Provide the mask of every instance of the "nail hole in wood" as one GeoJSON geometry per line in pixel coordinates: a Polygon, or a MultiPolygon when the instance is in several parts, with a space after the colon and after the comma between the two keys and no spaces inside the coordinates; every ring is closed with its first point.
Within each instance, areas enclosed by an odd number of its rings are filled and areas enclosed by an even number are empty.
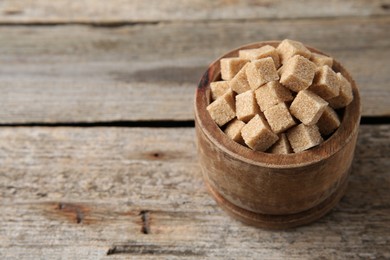
{"type": "Polygon", "coordinates": [[[390,4],[383,4],[382,3],[381,8],[385,10],[389,10],[390,8],[390,4]]]}
{"type": "Polygon", "coordinates": [[[144,234],[149,234],[151,233],[150,226],[150,215],[149,211],[145,210],[141,210],[139,214],[141,217],[142,223],[141,232],[144,234]]]}
{"type": "Polygon", "coordinates": [[[117,246],[116,248],[116,246],[112,246],[114,247],[109,248],[106,254],[107,255],[112,255],[116,253],[117,246]]]}

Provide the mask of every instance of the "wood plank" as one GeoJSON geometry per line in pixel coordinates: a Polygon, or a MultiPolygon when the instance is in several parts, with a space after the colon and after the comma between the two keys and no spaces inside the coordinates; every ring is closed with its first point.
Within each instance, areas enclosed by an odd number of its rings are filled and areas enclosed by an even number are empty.
{"type": "Polygon", "coordinates": [[[206,193],[196,159],[193,128],[164,129],[158,128],[0,128],[0,196],[0,257],[5,259],[12,258],[76,258],[91,259],[122,256],[143,259],[170,257],[174,259],[206,257],[224,259],[250,258],[263,259],[277,258],[306,259],[314,256],[326,259],[389,258],[390,230],[390,157],[390,125],[361,126],[361,129],[350,183],[346,196],[331,214],[311,225],[286,231],[265,231],[246,226],[228,217],[206,193]]]}
{"type": "Polygon", "coordinates": [[[169,0],[151,0],[147,1],[137,0],[128,1],[120,0],[112,0],[108,3],[104,0],[86,0],[82,1],[58,0],[54,1],[42,0],[3,0],[0,4],[0,23],[6,24],[35,23],[51,24],[74,23],[86,23],[109,24],[166,21],[190,21],[205,20],[268,19],[330,17],[361,16],[389,15],[389,2],[385,0],[354,0],[325,2],[319,0],[311,1],[307,0],[295,1],[244,0],[239,1],[233,0],[220,0],[211,2],[206,0],[191,1],[169,0]]]}
{"type": "Polygon", "coordinates": [[[199,79],[209,63],[220,55],[235,47],[259,40],[291,38],[303,41],[336,57],[346,66],[355,77],[361,90],[364,116],[390,116],[390,109],[388,105],[390,76],[386,60],[390,60],[390,39],[388,35],[390,17],[381,18],[325,19],[313,20],[207,23],[194,23],[155,25],[127,26],[116,28],[98,28],[83,26],[29,27],[0,27],[0,52],[3,65],[0,70],[0,123],[63,122],[97,122],[119,120],[191,120],[193,116],[193,94],[199,79]]]}

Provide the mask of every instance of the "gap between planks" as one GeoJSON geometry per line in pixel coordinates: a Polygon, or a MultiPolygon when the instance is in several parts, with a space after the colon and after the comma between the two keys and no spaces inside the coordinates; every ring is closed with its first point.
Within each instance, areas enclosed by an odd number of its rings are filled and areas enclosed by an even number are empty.
{"type": "MultiPolygon", "coordinates": [[[[5,124],[0,124],[0,128],[3,127],[119,127],[158,128],[191,128],[195,126],[194,120],[175,121],[165,120],[158,120],[154,121],[118,121],[96,122],[76,122],[68,123],[70,122],[48,123],[39,122],[31,123],[5,124]]],[[[379,125],[390,124],[390,117],[372,116],[374,117],[362,117],[361,120],[360,125],[379,125]]]]}
{"type": "Polygon", "coordinates": [[[122,121],[118,121],[92,122],[66,122],[46,123],[42,122],[26,123],[20,123],[0,124],[0,127],[132,127],[161,128],[181,128],[186,127],[190,128],[195,126],[194,120],[173,121],[167,120],[162,120],[140,121],[122,121]]]}
{"type": "Polygon", "coordinates": [[[43,21],[27,22],[21,21],[16,23],[12,22],[4,22],[0,20],[0,27],[34,27],[75,26],[82,26],[96,28],[118,28],[123,27],[146,26],[182,25],[214,24],[241,23],[243,24],[248,23],[275,22],[279,21],[288,22],[301,22],[314,20],[319,21],[352,21],[360,19],[365,19],[386,18],[390,16],[387,14],[377,14],[368,17],[364,16],[343,16],[339,17],[327,16],[301,17],[292,17],[280,19],[275,19],[274,17],[254,18],[250,19],[246,18],[232,19],[218,19],[182,20],[162,20],[140,21],[116,21],[112,22],[96,21],[77,21],[51,22],[43,21]]]}

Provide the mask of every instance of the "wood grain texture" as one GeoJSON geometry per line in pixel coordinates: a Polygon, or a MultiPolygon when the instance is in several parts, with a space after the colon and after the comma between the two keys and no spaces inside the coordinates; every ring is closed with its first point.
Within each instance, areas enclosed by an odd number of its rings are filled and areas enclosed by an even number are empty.
{"type": "Polygon", "coordinates": [[[36,258],[48,256],[52,259],[69,258],[124,258],[145,259],[169,257],[175,259],[206,257],[224,259],[236,259],[240,257],[305,259],[314,257],[326,259],[389,258],[390,208],[390,157],[390,125],[361,126],[356,154],[349,186],[345,197],[332,213],[312,225],[285,231],[276,232],[260,230],[243,225],[227,216],[206,193],[196,159],[193,128],[164,129],[142,128],[0,128],[0,223],[0,258],[5,259],[16,259],[36,258]]]}
{"type": "Polygon", "coordinates": [[[99,28],[83,26],[62,26],[50,27],[22,26],[0,27],[0,51],[1,55],[0,80],[0,123],[63,122],[89,122],[121,120],[192,120],[194,90],[201,76],[210,62],[229,50],[248,43],[262,40],[292,38],[313,46],[336,57],[349,70],[359,86],[362,94],[363,116],[383,116],[390,115],[390,109],[388,105],[390,76],[387,63],[390,58],[390,39],[388,35],[390,17],[382,18],[362,18],[280,21],[192,23],[126,26],[117,28],[99,28]]]}
{"type": "MultiPolygon", "coordinates": [[[[220,66],[219,61],[214,62],[202,79],[195,96],[195,124],[199,162],[206,182],[211,193],[218,203],[230,213],[245,222],[256,226],[277,229],[290,228],[309,223],[316,220],[326,214],[338,201],[344,192],[345,183],[351,167],[358,133],[361,109],[360,98],[356,85],[344,67],[334,60],[333,69],[345,76],[352,86],[354,99],[345,109],[342,122],[337,131],[325,142],[314,148],[300,153],[287,155],[258,152],[246,148],[227,137],[215,123],[206,109],[210,103],[209,83],[220,79],[220,66]]],[[[240,47],[248,49],[269,45],[276,47],[281,43],[268,41],[240,47]]],[[[240,49],[236,49],[228,53],[224,57],[236,56],[240,49]]],[[[315,48],[310,51],[320,53],[315,48]]]]}
{"type": "Polygon", "coordinates": [[[388,0],[354,0],[325,2],[318,0],[312,1],[306,0],[294,1],[246,0],[242,1],[232,0],[221,0],[213,1],[201,0],[191,1],[169,0],[151,0],[147,1],[139,0],[128,1],[124,0],[86,0],[82,1],[60,0],[53,1],[43,0],[2,0],[0,4],[0,23],[6,24],[35,23],[53,24],[70,23],[87,23],[108,24],[146,22],[173,21],[221,20],[250,19],[270,19],[313,17],[365,16],[382,15],[389,15],[388,0]]]}

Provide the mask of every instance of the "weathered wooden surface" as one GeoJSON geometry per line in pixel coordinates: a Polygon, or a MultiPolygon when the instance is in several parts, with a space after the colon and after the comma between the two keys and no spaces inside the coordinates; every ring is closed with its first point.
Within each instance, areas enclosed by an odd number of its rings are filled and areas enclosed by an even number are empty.
{"type": "Polygon", "coordinates": [[[174,23],[170,24],[125,26],[116,28],[105,28],[81,26],[62,26],[36,27],[10,26],[0,27],[0,93],[0,124],[43,122],[96,122],[122,120],[193,120],[193,100],[194,90],[201,75],[211,61],[231,49],[247,43],[262,40],[290,38],[300,40],[337,57],[354,76],[361,90],[364,116],[390,116],[390,108],[388,104],[390,75],[388,71],[388,60],[390,60],[390,39],[389,35],[390,17],[377,18],[353,18],[236,22],[174,23]]]}
{"type": "Polygon", "coordinates": [[[246,226],[230,218],[216,206],[205,190],[196,160],[193,128],[161,128],[19,128],[5,127],[0,129],[0,259],[26,259],[47,257],[51,259],[68,258],[76,259],[99,258],[115,259],[116,257],[144,259],[169,257],[173,259],[204,258],[236,259],[240,257],[259,259],[278,258],[301,259],[312,258],[325,259],[390,258],[390,228],[390,133],[390,125],[368,126],[364,125],[361,129],[349,188],[345,197],[333,212],[315,224],[287,231],[265,231],[246,226]]]}
{"type": "MultiPolygon", "coordinates": [[[[184,259],[215,258],[226,259],[250,258],[259,259],[299,259],[316,258],[323,259],[390,258],[390,194],[389,125],[363,125],[360,136],[350,185],[346,196],[331,214],[312,225],[287,231],[271,232],[248,227],[228,217],[206,193],[196,160],[193,128],[86,128],[0,127],[0,259],[118,259],[184,259]]],[[[71,1],[67,0],[2,0],[0,4],[0,124],[103,122],[122,121],[148,121],[161,120],[172,121],[193,120],[193,97],[195,85],[209,63],[230,49],[255,41],[290,38],[302,41],[337,57],[355,77],[361,90],[364,116],[390,116],[389,98],[390,22],[390,2],[386,0],[308,1],[228,0],[206,1],[152,0],[148,1],[102,0],[71,1]]]]}
{"type": "Polygon", "coordinates": [[[279,0],[274,1],[264,0],[223,0],[211,1],[203,0],[191,1],[169,0],[151,0],[147,1],[139,0],[126,1],[122,0],[86,0],[82,1],[60,0],[53,1],[41,0],[2,0],[0,4],[0,23],[6,24],[35,23],[86,23],[109,24],[143,22],[154,22],[178,20],[188,20],[192,21],[203,20],[239,19],[243,20],[265,18],[272,19],[314,17],[363,16],[384,15],[389,14],[390,4],[388,0],[366,0],[328,1],[314,0],[287,1],[279,0]]]}

